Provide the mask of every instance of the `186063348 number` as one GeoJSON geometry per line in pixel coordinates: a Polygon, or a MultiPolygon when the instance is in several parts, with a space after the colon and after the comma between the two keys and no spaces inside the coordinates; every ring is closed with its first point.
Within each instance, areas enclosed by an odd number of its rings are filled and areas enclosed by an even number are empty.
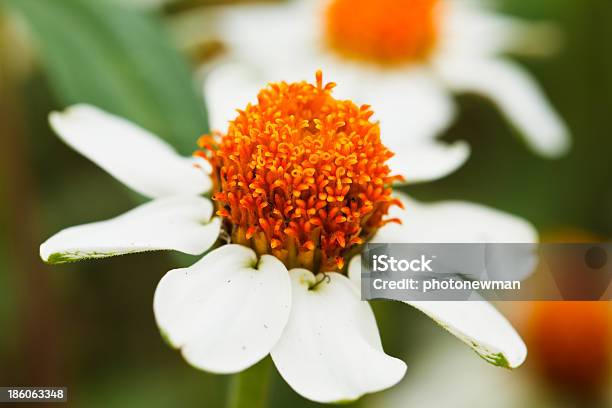
{"type": "Polygon", "coordinates": [[[0,402],[67,402],[67,387],[0,387],[0,402]]]}

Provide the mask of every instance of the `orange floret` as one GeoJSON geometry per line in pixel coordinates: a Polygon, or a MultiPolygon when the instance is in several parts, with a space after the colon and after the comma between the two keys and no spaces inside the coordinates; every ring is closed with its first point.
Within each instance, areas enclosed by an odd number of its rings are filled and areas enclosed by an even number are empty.
{"type": "Polygon", "coordinates": [[[391,183],[401,178],[391,175],[386,162],[393,154],[381,143],[379,125],[369,119],[373,113],[367,105],[359,107],[350,101],[335,100],[331,95],[334,83],[322,84],[322,74],[318,71],[315,85],[306,82],[292,83],[283,82],[270,84],[258,94],[258,103],[245,107],[229,125],[227,133],[203,136],[199,141],[201,149],[196,154],[207,159],[213,167],[214,191],[213,198],[217,207],[217,214],[222,217],[234,243],[250,246],[260,254],[271,253],[283,261],[288,267],[304,267],[314,271],[341,271],[356,248],[370,238],[380,226],[389,221],[384,219],[391,205],[401,205],[392,195],[391,183]]]}

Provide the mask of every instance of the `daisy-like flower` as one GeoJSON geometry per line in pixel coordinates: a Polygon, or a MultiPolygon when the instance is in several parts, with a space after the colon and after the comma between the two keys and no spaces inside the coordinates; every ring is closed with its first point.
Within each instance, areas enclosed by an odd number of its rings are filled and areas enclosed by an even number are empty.
{"type": "MultiPolygon", "coordinates": [[[[257,102],[240,110],[225,132],[201,137],[197,154],[208,166],[180,156],[145,130],[90,106],[76,106],[51,115],[51,124],[63,140],[130,187],[154,200],[111,220],[65,229],[41,245],[42,260],[53,263],[153,250],[176,250],[196,255],[213,248],[191,267],[169,271],[159,283],[154,298],[154,313],[162,335],[193,366],[214,373],[236,373],[251,366],[270,354],[283,379],[300,395],[318,402],[346,401],[395,385],[404,375],[406,367],[403,361],[385,354],[370,304],[359,299],[359,253],[363,242],[375,239],[391,242],[477,242],[488,241],[533,242],[536,238],[532,227],[521,219],[473,204],[453,202],[428,205],[415,202],[393,191],[394,171],[386,162],[394,154],[381,143],[379,125],[372,118],[372,109],[332,97],[333,84],[323,84],[320,73],[316,83],[272,83],[258,93],[257,102]],[[216,210],[213,216],[213,203],[201,193],[210,189],[216,210]]],[[[489,302],[409,302],[466,343],[489,362],[506,367],[520,366],[527,352],[523,342],[505,318],[489,302]]]]}
{"type": "MultiPolygon", "coordinates": [[[[376,118],[381,120],[383,141],[393,152],[413,153],[405,171],[412,181],[423,181],[448,174],[461,165],[469,154],[469,147],[463,142],[448,145],[434,139],[453,121],[456,111],[452,92],[475,92],[491,99],[534,151],[546,156],[557,156],[566,151],[569,144],[568,128],[546,99],[538,85],[522,67],[500,55],[506,51],[540,54],[554,36],[554,28],[547,24],[527,23],[487,11],[481,2],[465,0],[293,0],[281,4],[221,7],[215,15],[218,34],[228,47],[228,58],[250,66],[253,81],[235,84],[236,71],[224,66],[209,77],[206,91],[208,100],[217,101],[219,95],[236,94],[230,100],[249,98],[260,82],[280,78],[287,79],[302,78],[320,67],[339,82],[337,93],[340,97],[376,106],[376,118]],[[428,164],[444,156],[448,167],[430,169],[428,164]]],[[[213,103],[212,120],[217,114],[226,119],[228,107],[213,103]]]]}

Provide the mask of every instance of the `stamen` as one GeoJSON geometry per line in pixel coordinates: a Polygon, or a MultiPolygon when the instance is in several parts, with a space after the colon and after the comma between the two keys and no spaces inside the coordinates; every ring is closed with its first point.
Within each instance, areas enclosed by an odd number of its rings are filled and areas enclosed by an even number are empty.
{"type": "Polygon", "coordinates": [[[334,83],[324,84],[321,71],[316,73],[316,86],[306,82],[292,83],[271,83],[258,94],[258,103],[239,110],[236,119],[230,122],[227,134],[206,135],[199,139],[200,150],[196,154],[207,159],[213,167],[214,198],[219,216],[223,217],[232,242],[252,247],[259,254],[274,254],[290,268],[303,267],[315,272],[342,271],[349,257],[387,221],[385,217],[391,205],[402,205],[391,196],[391,184],[402,178],[391,175],[386,162],[393,154],[381,143],[379,125],[370,120],[373,113],[367,105],[359,107],[352,102],[336,100],[331,95],[334,83]]]}

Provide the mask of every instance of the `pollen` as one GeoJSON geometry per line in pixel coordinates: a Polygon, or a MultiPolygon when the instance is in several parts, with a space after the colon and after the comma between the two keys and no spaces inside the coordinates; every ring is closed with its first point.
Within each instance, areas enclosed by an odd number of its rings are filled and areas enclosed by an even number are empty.
{"type": "Polygon", "coordinates": [[[398,220],[386,219],[389,208],[401,203],[392,197],[391,183],[402,178],[392,175],[386,162],[393,154],[381,143],[379,125],[370,119],[373,113],[369,106],[357,106],[352,101],[337,100],[331,96],[335,83],[323,84],[321,71],[316,73],[316,85],[307,82],[287,83],[272,83],[258,93],[258,104],[249,104],[229,125],[227,133],[202,136],[199,140],[200,149],[196,154],[208,160],[213,168],[213,199],[232,242],[252,247],[258,254],[272,254],[282,260],[288,268],[301,267],[317,272],[343,271],[348,259],[385,223],[398,220]]]}
{"type": "Polygon", "coordinates": [[[381,64],[393,64],[406,63],[427,58],[437,41],[437,15],[439,7],[439,0],[331,0],[325,14],[326,39],[332,49],[347,57],[375,62],[381,64]]]}

